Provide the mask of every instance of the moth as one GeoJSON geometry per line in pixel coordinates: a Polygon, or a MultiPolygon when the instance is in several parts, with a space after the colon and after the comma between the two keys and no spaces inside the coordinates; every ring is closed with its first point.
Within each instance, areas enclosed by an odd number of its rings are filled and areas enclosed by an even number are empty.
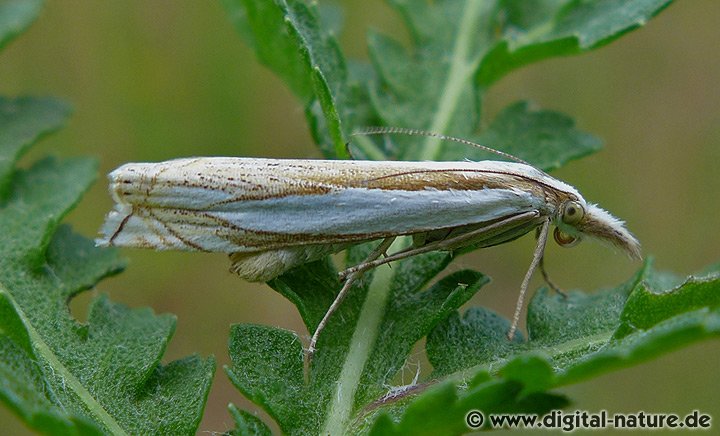
{"type": "Polygon", "coordinates": [[[541,262],[550,227],[554,226],[554,239],[561,246],[572,246],[584,237],[591,237],[615,246],[634,258],[640,258],[640,245],[622,222],[594,204],[587,202],[575,188],[522,161],[432,162],[313,160],[213,157],[198,157],[155,163],[128,163],[109,173],[110,192],[115,203],[101,230],[98,245],[217,252],[229,253],[232,270],[245,280],[257,282],[268,281],[292,268],[367,241],[381,241],[365,261],[340,273],[345,282],[337,297],[314,333],[309,346],[309,354],[314,351],[320,333],[350,287],[366,271],[380,265],[431,251],[489,247],[511,241],[537,228],[537,244],[531,264],[523,280],[509,337],[514,335],[531,276],[541,262]],[[402,235],[412,236],[412,245],[395,253],[385,253],[395,238],[402,235]]]}

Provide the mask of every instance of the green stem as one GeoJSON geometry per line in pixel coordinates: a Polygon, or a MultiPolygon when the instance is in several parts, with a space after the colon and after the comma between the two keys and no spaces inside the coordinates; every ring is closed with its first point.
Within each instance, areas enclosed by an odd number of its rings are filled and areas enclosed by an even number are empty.
{"type": "MultiPolygon", "coordinates": [[[[471,37],[477,34],[478,21],[482,16],[487,15],[487,11],[494,9],[494,2],[470,0],[465,3],[462,20],[458,29],[457,37],[451,55],[451,61],[447,77],[440,95],[440,100],[432,123],[429,128],[430,132],[446,133],[464,89],[472,78],[479,61],[479,57],[470,58],[471,37]]],[[[440,155],[440,138],[430,137],[425,140],[420,160],[437,160],[440,155]]]]}
{"type": "MultiPolygon", "coordinates": [[[[388,265],[376,268],[349,345],[349,349],[334,391],[323,430],[320,434],[335,435],[345,434],[353,411],[355,396],[364,369],[379,335],[379,331],[387,305],[392,279],[395,273],[388,265]]],[[[394,252],[404,242],[396,240],[387,251],[394,252]]]]}

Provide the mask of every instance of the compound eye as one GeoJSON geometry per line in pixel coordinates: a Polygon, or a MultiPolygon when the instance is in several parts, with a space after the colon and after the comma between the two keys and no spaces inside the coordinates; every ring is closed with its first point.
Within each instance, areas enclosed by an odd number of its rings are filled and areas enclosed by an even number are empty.
{"type": "Polygon", "coordinates": [[[560,246],[568,248],[573,246],[577,244],[580,240],[580,238],[566,233],[562,231],[556,227],[553,234],[555,240],[560,246]]]}
{"type": "Polygon", "coordinates": [[[561,219],[563,223],[570,225],[574,225],[578,223],[583,219],[585,212],[583,205],[577,201],[571,201],[573,200],[565,202],[562,212],[561,219]]]}

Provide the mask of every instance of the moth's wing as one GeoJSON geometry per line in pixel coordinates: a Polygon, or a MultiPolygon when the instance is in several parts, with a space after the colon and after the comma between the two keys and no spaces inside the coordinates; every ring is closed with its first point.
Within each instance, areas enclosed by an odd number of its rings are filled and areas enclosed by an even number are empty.
{"type": "Polygon", "coordinates": [[[288,160],[227,158],[195,158],[148,164],[128,164],[110,173],[110,190],[116,202],[115,209],[108,215],[98,244],[107,245],[227,252],[257,252],[298,246],[339,244],[483,223],[534,210],[543,211],[546,206],[544,197],[534,190],[516,188],[517,177],[495,170],[486,163],[456,162],[396,162],[288,160]]]}

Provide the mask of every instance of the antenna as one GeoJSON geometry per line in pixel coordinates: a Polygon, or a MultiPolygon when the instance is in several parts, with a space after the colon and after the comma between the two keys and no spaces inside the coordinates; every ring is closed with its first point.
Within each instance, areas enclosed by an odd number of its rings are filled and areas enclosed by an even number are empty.
{"type": "Polygon", "coordinates": [[[383,135],[388,134],[402,134],[410,136],[421,136],[435,138],[442,140],[452,141],[458,143],[475,147],[485,151],[493,153],[523,164],[530,165],[529,163],[513,155],[464,139],[433,132],[426,131],[418,129],[397,127],[390,127],[384,126],[382,127],[369,127],[359,130],[354,131],[350,136],[351,138],[355,136],[383,135]]]}

